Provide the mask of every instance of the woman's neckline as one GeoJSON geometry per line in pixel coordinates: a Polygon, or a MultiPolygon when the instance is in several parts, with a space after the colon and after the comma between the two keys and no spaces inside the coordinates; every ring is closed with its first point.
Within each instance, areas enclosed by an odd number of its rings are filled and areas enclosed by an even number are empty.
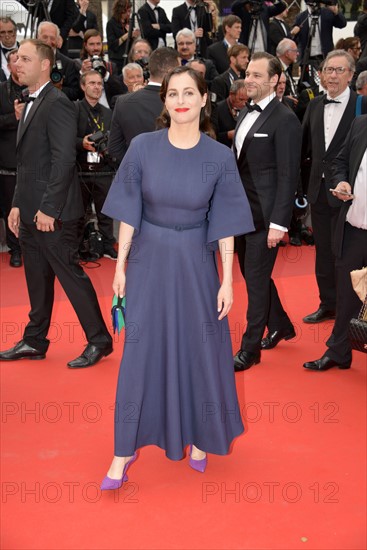
{"type": "Polygon", "coordinates": [[[167,127],[167,131],[166,135],[169,145],[175,149],[183,151],[189,151],[195,149],[200,143],[202,138],[202,134],[200,131],[199,136],[199,138],[195,145],[185,148],[187,147],[179,147],[171,142],[169,136],[169,130],[167,127]]]}

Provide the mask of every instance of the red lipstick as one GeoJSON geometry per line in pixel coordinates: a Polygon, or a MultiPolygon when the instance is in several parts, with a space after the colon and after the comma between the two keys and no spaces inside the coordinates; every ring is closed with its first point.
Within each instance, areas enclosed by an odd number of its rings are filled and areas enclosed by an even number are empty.
{"type": "Polygon", "coordinates": [[[178,112],[186,112],[190,109],[188,108],[176,108],[175,111],[178,112]]]}

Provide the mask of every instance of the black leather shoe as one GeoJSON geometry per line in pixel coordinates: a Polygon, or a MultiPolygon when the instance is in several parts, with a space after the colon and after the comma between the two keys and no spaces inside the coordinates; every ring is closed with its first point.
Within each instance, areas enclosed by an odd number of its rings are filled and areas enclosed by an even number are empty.
{"type": "Polygon", "coordinates": [[[268,332],[261,342],[261,348],[266,350],[274,348],[282,340],[290,340],[296,336],[293,326],[292,328],[279,330],[278,331],[268,332]]]}
{"type": "Polygon", "coordinates": [[[346,365],[343,365],[326,356],[324,356],[319,359],[314,361],[304,363],[303,366],[305,368],[316,371],[324,371],[334,367],[338,367],[340,369],[348,369],[350,368],[350,364],[346,365]]]}
{"type": "Polygon", "coordinates": [[[290,245],[295,246],[302,246],[302,243],[301,239],[300,234],[296,233],[294,234],[289,236],[289,241],[290,245]]]}
{"type": "Polygon", "coordinates": [[[235,372],[243,371],[249,369],[253,365],[260,363],[261,354],[260,352],[256,353],[239,350],[234,358],[234,368],[235,372]]]}
{"type": "Polygon", "coordinates": [[[113,260],[117,260],[118,255],[116,251],[112,245],[106,245],[104,246],[103,255],[105,257],[113,260]]]}
{"type": "Polygon", "coordinates": [[[9,264],[12,268],[13,267],[17,268],[22,266],[22,261],[21,252],[19,251],[12,251],[10,259],[9,264]]]}
{"type": "Polygon", "coordinates": [[[28,359],[33,360],[44,359],[46,356],[46,354],[41,352],[25,343],[22,339],[12,348],[6,351],[0,352],[0,361],[14,361],[22,359],[28,359]]]}
{"type": "Polygon", "coordinates": [[[303,318],[303,322],[306,323],[311,324],[315,324],[323,322],[329,320],[335,319],[335,311],[327,310],[326,310],[321,307],[319,307],[319,309],[315,312],[311,314],[310,314],[303,318]]]}
{"type": "Polygon", "coordinates": [[[90,367],[94,365],[104,357],[112,353],[113,349],[112,346],[105,348],[100,348],[92,344],[88,344],[85,349],[83,353],[75,359],[67,363],[69,368],[85,368],[90,367]]]}

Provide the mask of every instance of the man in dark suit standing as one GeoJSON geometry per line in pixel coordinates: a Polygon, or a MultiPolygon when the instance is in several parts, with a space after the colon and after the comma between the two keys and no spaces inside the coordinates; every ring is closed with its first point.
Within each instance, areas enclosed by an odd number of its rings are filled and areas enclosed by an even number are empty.
{"type": "Polygon", "coordinates": [[[227,146],[232,147],[235,128],[238,118],[240,112],[244,107],[248,98],[245,85],[245,81],[243,79],[239,79],[234,81],[231,87],[229,97],[216,105],[217,109],[216,113],[217,119],[217,125],[218,131],[217,136],[217,140],[227,146]]]}
{"type": "MultiPolygon", "coordinates": [[[[14,101],[22,97],[22,92],[25,87],[20,84],[18,80],[16,62],[18,58],[17,50],[14,50],[8,54],[8,67],[11,75],[7,81],[0,83],[0,203],[4,216],[5,220],[10,213],[16,181],[16,139],[18,123],[15,112],[14,101]]],[[[22,267],[21,251],[19,241],[11,230],[6,225],[6,242],[9,249],[11,267],[22,267]]]]}
{"type": "Polygon", "coordinates": [[[211,14],[216,8],[213,0],[206,0],[202,3],[197,4],[195,0],[186,0],[184,3],[172,9],[172,31],[175,39],[178,32],[183,29],[190,29],[194,33],[196,40],[196,52],[199,57],[206,57],[207,48],[212,42],[212,31],[213,23],[211,14]]]}
{"type": "Polygon", "coordinates": [[[249,50],[247,46],[241,44],[237,44],[228,49],[227,53],[230,64],[228,70],[215,78],[212,82],[210,88],[211,92],[215,94],[217,102],[222,101],[229,96],[231,86],[233,82],[239,79],[243,79],[245,77],[245,73],[249,60],[249,50]]]}
{"type": "Polygon", "coordinates": [[[172,26],[163,8],[159,7],[160,0],[147,0],[146,2],[138,11],[140,19],[144,38],[150,43],[152,50],[157,49],[155,48],[166,46],[166,34],[172,32],[172,26]]]}
{"type": "MultiPolygon", "coordinates": [[[[338,215],[338,208],[335,208],[335,201],[330,202],[332,198],[329,191],[332,176],[331,169],[332,162],[341,149],[348,131],[356,114],[356,106],[357,94],[349,88],[355,68],[354,61],[351,55],[343,50],[334,50],[328,54],[323,69],[323,82],[327,90],[327,94],[316,98],[309,103],[303,121],[303,146],[302,157],[303,161],[311,158],[311,168],[307,192],[308,201],[311,205],[312,226],[316,249],[316,277],[319,290],[320,303],[317,310],[303,319],[305,323],[318,323],[335,318],[336,297],[335,258],[332,252],[332,237],[338,215]]],[[[302,168],[309,170],[307,164],[303,162],[302,168]]]]}
{"type": "Polygon", "coordinates": [[[282,306],[274,282],[271,277],[278,250],[278,245],[287,230],[291,218],[298,177],[301,146],[301,126],[295,114],[278,100],[275,90],[282,71],[280,61],[265,52],[259,52],[253,55],[246,72],[246,92],[253,102],[241,111],[234,138],[234,149],[241,178],[249,200],[256,230],[237,239],[237,247],[240,267],[246,282],[248,295],[247,328],[242,337],[241,347],[235,357],[235,371],[245,370],[260,362],[260,350],[273,348],[280,340],[294,338],[295,332],[292,323],[282,306]],[[267,325],[268,333],[262,342],[262,336],[267,325]]]}
{"type": "Polygon", "coordinates": [[[224,34],[224,39],[209,46],[207,50],[207,58],[212,60],[219,74],[224,73],[229,67],[228,49],[238,43],[241,32],[241,19],[237,16],[233,15],[224,16],[222,23],[222,27],[224,34]]]}
{"type": "Polygon", "coordinates": [[[320,359],[304,363],[304,367],[311,370],[322,371],[335,367],[346,369],[350,367],[352,360],[351,346],[348,336],[348,331],[350,320],[357,316],[361,307],[361,303],[352,287],[350,274],[352,270],[360,269],[367,265],[367,131],[367,116],[360,116],[354,120],[341,151],[333,162],[332,167],[333,174],[331,187],[335,187],[333,194],[342,206],[336,209],[339,213],[335,231],[333,235],[333,249],[336,256],[337,286],[336,318],[332,333],[326,344],[327,350],[320,359]]]}
{"type": "Polygon", "coordinates": [[[288,7],[283,12],[272,18],[269,24],[269,34],[268,38],[269,48],[269,54],[276,56],[276,49],[280,41],[286,38],[292,39],[292,34],[290,28],[288,24],[285,20],[288,14],[288,7]]]}
{"type": "Polygon", "coordinates": [[[3,72],[3,77],[0,81],[4,81],[10,76],[10,72],[8,66],[8,61],[7,54],[11,51],[19,47],[19,45],[16,39],[16,25],[14,21],[9,17],[0,17],[0,67],[3,72]]]}
{"type": "Polygon", "coordinates": [[[197,48],[197,44],[194,33],[189,29],[182,29],[177,33],[176,38],[177,51],[181,59],[181,64],[185,65],[193,60],[198,57],[204,61],[206,68],[205,77],[206,81],[209,85],[215,77],[219,76],[214,64],[213,61],[204,58],[199,56],[196,49],[197,48]]]}
{"type": "Polygon", "coordinates": [[[0,353],[0,360],[11,361],[27,358],[32,359],[44,359],[49,345],[47,337],[50,324],[54,297],[54,281],[56,276],[59,280],[74,308],[85,332],[88,343],[82,355],[67,364],[71,368],[80,368],[92,366],[102,358],[112,352],[112,341],[102,317],[96,294],[90,280],[79,265],[76,257],[78,220],[83,214],[81,193],[77,178],[75,160],[76,125],[75,106],[49,81],[54,56],[52,48],[37,40],[24,40],[19,48],[17,65],[19,82],[28,86],[31,101],[24,107],[18,128],[17,145],[17,181],[12,208],[8,219],[9,227],[20,240],[23,253],[26,279],[31,306],[30,320],[24,331],[23,339],[12,348],[0,353]]]}
{"type": "Polygon", "coordinates": [[[148,85],[143,89],[136,92],[118,97],[113,114],[108,148],[110,155],[120,162],[125,154],[133,138],[142,133],[156,130],[156,120],[162,111],[163,105],[159,93],[163,79],[167,73],[179,64],[177,52],[170,48],[160,48],[153,51],[149,61],[150,80],[148,85]]]}

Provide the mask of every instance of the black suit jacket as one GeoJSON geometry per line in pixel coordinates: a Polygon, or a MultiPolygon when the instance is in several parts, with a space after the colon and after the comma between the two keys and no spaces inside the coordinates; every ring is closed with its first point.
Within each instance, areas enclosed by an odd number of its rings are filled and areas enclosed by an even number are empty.
{"type": "Polygon", "coordinates": [[[63,76],[62,92],[72,101],[74,101],[81,97],[82,93],[79,84],[79,75],[78,70],[73,60],[72,60],[58,51],[56,51],[56,61],[59,60],[62,64],[62,68],[61,72],[63,76]]]}
{"type": "Polygon", "coordinates": [[[156,120],[164,107],[159,95],[160,87],[148,84],[145,88],[132,93],[121,96],[117,99],[113,114],[108,149],[110,154],[120,163],[132,139],[139,134],[156,130],[156,120]]]}
{"type": "MultiPolygon", "coordinates": [[[[78,10],[74,1],[75,0],[53,0],[51,8],[50,17],[51,21],[59,27],[61,35],[65,43],[65,41],[72,26],[78,14],[78,10]]],[[[27,0],[18,0],[23,6],[31,11],[33,10],[34,2],[32,7],[29,8],[27,0]]]]}
{"type": "Polygon", "coordinates": [[[65,221],[78,219],[84,212],[80,188],[76,170],[76,122],[75,107],[65,95],[49,82],[32,105],[25,121],[24,120],[25,109],[18,127],[17,142],[17,181],[13,201],[13,207],[19,207],[21,220],[26,223],[33,224],[34,216],[38,210],[49,216],[65,221]]]}
{"type": "MultiPolygon", "coordinates": [[[[240,42],[243,44],[248,45],[252,21],[250,13],[246,11],[245,5],[248,4],[248,0],[235,0],[231,8],[233,13],[241,18],[242,24],[242,29],[240,37],[240,42]]],[[[271,6],[267,6],[263,3],[260,13],[260,18],[265,28],[267,36],[264,37],[266,42],[268,40],[269,32],[269,19],[283,12],[287,8],[287,4],[282,0],[271,6]]],[[[266,43],[266,48],[268,52],[268,46],[266,43]]]]}
{"type": "MultiPolygon", "coordinates": [[[[212,30],[212,18],[210,14],[206,12],[205,8],[199,5],[196,9],[197,23],[198,28],[203,28],[204,32],[203,38],[200,41],[201,48],[199,52],[197,48],[197,54],[204,57],[206,56],[207,48],[212,42],[210,34],[212,30]]],[[[186,3],[184,3],[172,9],[172,32],[175,39],[178,31],[184,28],[188,28],[191,29],[190,20],[190,13],[186,3]]]]}
{"type": "MultiPolygon", "coordinates": [[[[333,27],[340,28],[344,28],[347,23],[343,14],[339,12],[336,16],[328,8],[321,8],[320,17],[320,32],[322,53],[324,57],[334,48],[333,41],[333,27]]],[[[300,63],[302,63],[304,54],[307,44],[307,40],[309,32],[309,17],[308,10],[305,10],[298,15],[295,21],[295,26],[299,26],[301,30],[299,32],[295,37],[295,40],[300,50],[300,63]]]]}
{"type": "Polygon", "coordinates": [[[229,68],[230,62],[229,58],[227,54],[228,48],[224,41],[220,41],[209,46],[207,50],[207,58],[212,60],[219,74],[221,74],[229,68]]]}
{"type": "Polygon", "coordinates": [[[284,21],[280,22],[280,20],[273,18],[270,22],[269,26],[268,41],[269,53],[275,56],[276,54],[276,49],[279,42],[285,38],[292,38],[289,25],[284,21]],[[285,28],[284,32],[283,24],[285,28]]]}
{"type": "Polygon", "coordinates": [[[87,10],[84,16],[80,11],[73,23],[72,28],[77,33],[81,31],[85,34],[85,30],[94,29],[98,30],[98,24],[96,15],[91,11],[87,10]]]}
{"type": "MultiPolygon", "coordinates": [[[[82,169],[86,167],[87,163],[87,151],[83,146],[83,138],[90,133],[89,129],[92,125],[92,133],[97,132],[98,128],[97,126],[93,127],[93,119],[89,109],[89,105],[85,98],[82,100],[76,102],[77,124],[77,136],[76,141],[77,159],[77,163],[82,169]]],[[[110,109],[108,109],[102,105],[98,105],[101,111],[100,125],[103,121],[103,131],[106,132],[110,130],[112,117],[112,113],[110,109]]],[[[103,168],[103,163],[99,163],[102,164],[101,168],[103,168]]]]}
{"type": "Polygon", "coordinates": [[[229,139],[227,133],[232,130],[236,128],[236,121],[233,117],[227,100],[222,100],[217,105],[217,130],[218,128],[217,136],[217,140],[231,148],[233,141],[229,139]]]}
{"type": "Polygon", "coordinates": [[[158,22],[160,26],[159,30],[152,27],[152,25],[157,23],[156,17],[154,12],[146,2],[138,11],[140,18],[144,37],[150,44],[153,50],[158,47],[159,38],[163,39],[165,46],[166,44],[166,34],[172,32],[172,27],[170,22],[166,15],[165,11],[161,7],[157,6],[158,16],[158,22]]]}
{"type": "MultiPolygon", "coordinates": [[[[340,181],[347,181],[351,186],[353,191],[357,174],[364,154],[367,147],[367,134],[366,130],[367,124],[367,116],[363,115],[355,118],[341,150],[332,163],[332,183],[331,187],[335,187],[340,181]]],[[[333,197],[334,200],[340,202],[341,206],[335,232],[333,236],[333,250],[337,257],[341,256],[342,250],[344,230],[347,213],[353,201],[342,202],[333,197]]]]}
{"type": "Polygon", "coordinates": [[[15,116],[14,105],[14,100],[19,98],[20,91],[26,87],[24,86],[18,86],[11,79],[0,83],[0,168],[15,170],[17,162],[16,161],[16,140],[18,124],[18,121],[15,116]]]}
{"type": "MultiPolygon", "coordinates": [[[[344,142],[346,136],[356,114],[356,104],[357,94],[351,90],[349,100],[334,136],[326,152],[325,149],[324,126],[324,96],[319,96],[311,101],[308,106],[303,120],[302,169],[304,169],[306,159],[311,159],[311,169],[308,187],[307,192],[308,200],[312,205],[318,200],[323,173],[325,180],[325,184],[328,190],[332,179],[332,162],[339,152],[344,142]]],[[[329,204],[333,206],[340,206],[340,201],[335,202],[331,194],[327,192],[329,204]]],[[[363,111],[364,113],[366,108],[364,103],[363,111]]]]}
{"type": "MultiPolygon", "coordinates": [[[[291,219],[295,194],[299,173],[302,133],[300,124],[295,114],[275,97],[262,112],[250,129],[245,139],[237,162],[243,184],[250,203],[256,229],[261,230],[268,229],[270,221],[284,227],[288,227],[291,219]]],[[[248,111],[246,106],[240,113],[233,142],[234,151],[237,158],[236,137],[239,128],[248,111]]]]}
{"type": "Polygon", "coordinates": [[[230,92],[231,82],[239,78],[236,73],[229,69],[227,71],[220,75],[215,78],[214,79],[211,84],[210,87],[211,92],[216,94],[216,102],[222,101],[228,97],[230,92]]]}

